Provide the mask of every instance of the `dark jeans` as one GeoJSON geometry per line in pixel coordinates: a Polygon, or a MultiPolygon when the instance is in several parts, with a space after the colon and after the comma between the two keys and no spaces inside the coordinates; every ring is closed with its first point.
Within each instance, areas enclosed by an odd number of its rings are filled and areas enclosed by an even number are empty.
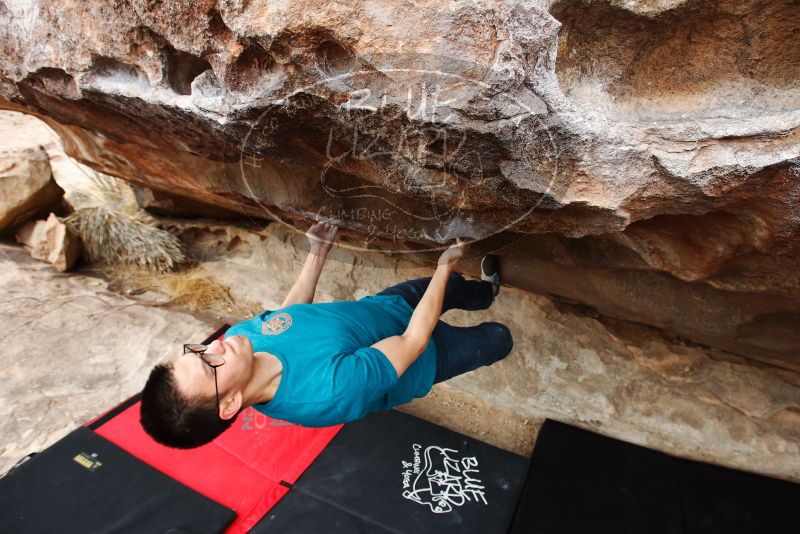
{"type": "MultiPolygon", "coordinates": [[[[513,346],[513,340],[509,328],[499,322],[484,322],[476,326],[464,327],[452,326],[439,319],[432,333],[437,350],[437,368],[434,382],[437,383],[495,362],[502,359],[509,354],[513,346]]],[[[443,301],[442,314],[451,309],[480,310],[489,308],[494,299],[492,284],[486,281],[466,281],[460,273],[452,272],[447,284],[443,301]]],[[[403,282],[382,290],[378,295],[387,295],[400,294],[414,309],[421,299],[432,277],[424,277],[403,282]]]]}

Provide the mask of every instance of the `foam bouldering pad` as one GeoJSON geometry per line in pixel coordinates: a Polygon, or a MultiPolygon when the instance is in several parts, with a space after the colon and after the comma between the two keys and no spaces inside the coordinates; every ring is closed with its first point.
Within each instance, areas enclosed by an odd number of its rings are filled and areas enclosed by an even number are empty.
{"type": "Polygon", "coordinates": [[[680,499],[674,467],[670,457],[652,450],[615,440],[547,419],[538,434],[527,479],[511,529],[513,533],[584,533],[676,534],[681,533],[680,499]]]}
{"type": "Polygon", "coordinates": [[[343,509],[300,492],[296,491],[285,497],[274,506],[260,523],[250,530],[248,534],[305,534],[314,533],[337,534],[389,534],[393,532],[343,509]]]}
{"type": "Polygon", "coordinates": [[[396,410],[370,414],[363,419],[345,425],[327,447],[298,479],[289,492],[252,532],[329,532],[332,524],[343,525],[339,531],[414,533],[422,532],[497,533],[506,532],[527,469],[527,459],[396,410]],[[292,527],[302,515],[302,527],[292,527]]]}
{"type": "Polygon", "coordinates": [[[714,534],[722,532],[729,534],[752,534],[758,532],[774,534],[787,534],[800,532],[800,524],[796,508],[800,502],[800,484],[736,470],[693,461],[681,461],[679,472],[680,487],[684,512],[685,532],[689,534],[714,534]]]}
{"type": "Polygon", "coordinates": [[[527,478],[510,530],[510,534],[571,534],[600,533],[629,534],[727,534],[765,532],[777,534],[798,532],[792,504],[800,501],[800,485],[712,465],[683,459],[548,419],[540,430],[534,449],[527,478]]]}
{"type": "Polygon", "coordinates": [[[235,517],[234,512],[154,469],[88,429],[80,427],[0,479],[0,532],[17,534],[55,532],[134,532],[188,534],[223,532],[235,517]]]}

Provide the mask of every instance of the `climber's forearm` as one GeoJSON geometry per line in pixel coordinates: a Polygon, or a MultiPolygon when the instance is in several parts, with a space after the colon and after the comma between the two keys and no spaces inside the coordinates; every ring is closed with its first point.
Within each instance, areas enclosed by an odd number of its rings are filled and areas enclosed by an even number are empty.
{"type": "Polygon", "coordinates": [[[451,270],[450,265],[444,265],[437,268],[422,298],[417,304],[415,309],[404,333],[380,340],[371,346],[383,353],[392,365],[397,373],[399,379],[425,350],[441,313],[445,291],[451,270]]]}
{"type": "Polygon", "coordinates": [[[446,286],[452,269],[449,265],[439,265],[436,270],[423,296],[415,308],[406,330],[404,336],[415,340],[422,352],[427,345],[441,314],[446,286]]]}
{"type": "Polygon", "coordinates": [[[309,253],[305,261],[301,271],[296,281],[290,290],[281,306],[281,308],[298,303],[309,303],[313,302],[316,286],[325,263],[327,253],[313,249],[309,253]]]}

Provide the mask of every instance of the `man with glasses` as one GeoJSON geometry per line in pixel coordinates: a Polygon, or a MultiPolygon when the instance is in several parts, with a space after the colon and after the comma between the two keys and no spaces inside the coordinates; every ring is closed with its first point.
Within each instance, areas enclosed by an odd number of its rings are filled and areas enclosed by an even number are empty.
{"type": "Polygon", "coordinates": [[[295,284],[278,310],[265,312],[232,326],[223,338],[206,345],[185,344],[180,358],[154,366],[141,395],[141,424],[158,443],[177,448],[192,448],[209,442],[233,424],[239,411],[251,406],[273,418],[315,428],[349,422],[375,411],[388,409],[427,394],[433,384],[505,358],[514,344],[509,328],[497,322],[485,322],[473,327],[453,327],[438,318],[448,309],[487,310],[498,293],[500,283],[496,255],[485,256],[481,264],[481,281],[467,281],[453,269],[470,244],[460,238],[441,255],[434,276],[406,281],[356,301],[313,303],[316,284],[338,228],[328,223],[316,223],[306,233],[311,245],[309,255],[295,284]]]}

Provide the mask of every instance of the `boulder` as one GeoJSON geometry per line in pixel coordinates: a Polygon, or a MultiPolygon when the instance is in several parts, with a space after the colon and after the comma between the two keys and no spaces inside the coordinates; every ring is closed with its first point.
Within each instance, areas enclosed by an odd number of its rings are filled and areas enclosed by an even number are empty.
{"type": "MultiPolygon", "coordinates": [[[[114,187],[120,180],[110,184],[107,177],[80,163],[65,154],[61,137],[43,121],[33,115],[10,111],[0,110],[0,151],[13,152],[28,149],[32,150],[41,149],[48,155],[51,173],[56,182],[64,191],[65,205],[62,212],[57,212],[59,216],[69,214],[75,209],[92,206],[112,200],[119,204],[117,197],[128,196],[119,200],[125,203],[133,203],[133,193],[128,195],[118,194],[119,188],[114,187]]],[[[48,215],[46,210],[39,219],[48,215]]]]}
{"type": "Polygon", "coordinates": [[[103,1],[25,0],[0,6],[0,107],[39,115],[61,135],[68,153],[94,168],[162,193],[303,229],[311,218],[339,221],[353,248],[401,254],[422,264],[434,265],[436,252],[457,235],[478,239],[508,259],[507,282],[593,309],[595,313],[649,324],[689,340],[783,367],[800,369],[800,21],[795,0],[751,0],[471,1],[377,4],[358,0],[349,3],[183,0],[161,3],[130,2],[111,10],[103,1]]]}
{"type": "Polygon", "coordinates": [[[0,233],[12,231],[24,222],[57,209],[61,210],[62,201],[64,192],[53,179],[47,153],[39,147],[21,147],[4,150],[0,143],[0,233]]]}
{"type": "Polygon", "coordinates": [[[17,241],[24,245],[33,258],[49,262],[57,270],[62,272],[70,269],[79,259],[81,252],[81,239],[77,233],[51,213],[47,220],[30,221],[21,227],[16,235],[17,241]]]}

